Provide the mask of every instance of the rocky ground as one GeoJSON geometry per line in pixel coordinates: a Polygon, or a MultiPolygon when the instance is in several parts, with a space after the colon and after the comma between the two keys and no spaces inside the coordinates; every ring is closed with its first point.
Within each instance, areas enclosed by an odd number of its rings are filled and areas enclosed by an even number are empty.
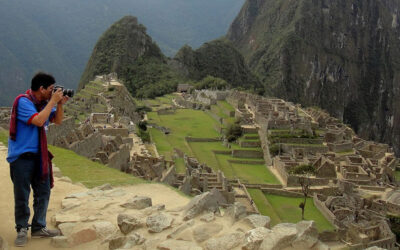
{"type": "MultiPolygon", "coordinates": [[[[219,202],[223,199],[217,191],[208,192],[191,199],[176,192],[169,187],[159,184],[144,184],[121,187],[113,187],[106,185],[89,190],[80,185],[72,184],[66,177],[56,178],[56,184],[52,194],[48,217],[49,227],[59,228],[64,235],[51,239],[30,239],[28,245],[29,249],[50,249],[64,247],[76,249],[205,249],[326,249],[329,248],[318,240],[318,233],[313,222],[309,221],[303,221],[296,224],[286,223],[277,225],[271,228],[269,216],[247,215],[245,207],[239,203],[227,207],[219,202]]],[[[0,234],[3,238],[3,244],[13,250],[13,241],[15,236],[14,227],[12,184],[9,175],[9,167],[5,160],[6,152],[2,151],[0,155],[0,173],[2,192],[0,192],[0,234]]]]}

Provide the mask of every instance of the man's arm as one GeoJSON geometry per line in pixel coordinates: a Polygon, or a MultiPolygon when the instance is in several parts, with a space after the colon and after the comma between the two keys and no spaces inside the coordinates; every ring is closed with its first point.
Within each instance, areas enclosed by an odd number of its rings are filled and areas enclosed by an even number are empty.
{"type": "Polygon", "coordinates": [[[48,119],[51,113],[53,107],[63,98],[63,94],[61,90],[59,89],[53,94],[50,100],[42,111],[32,118],[31,123],[32,124],[39,127],[42,127],[48,119]]]}

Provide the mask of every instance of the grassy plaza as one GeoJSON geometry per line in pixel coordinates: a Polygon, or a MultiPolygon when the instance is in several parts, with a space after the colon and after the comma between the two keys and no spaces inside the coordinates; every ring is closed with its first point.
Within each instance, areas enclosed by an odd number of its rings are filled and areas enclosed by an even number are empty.
{"type": "MultiPolygon", "coordinates": [[[[271,226],[281,223],[285,222],[294,223],[301,221],[301,210],[298,205],[305,199],[301,198],[295,198],[276,195],[268,194],[264,194],[261,190],[257,189],[248,189],[248,190],[261,214],[269,216],[271,219],[271,226]]],[[[320,232],[327,230],[331,231],[335,229],[331,224],[321,213],[314,205],[313,198],[307,198],[307,201],[305,211],[305,220],[311,220],[315,221],[317,227],[320,232]]]]}

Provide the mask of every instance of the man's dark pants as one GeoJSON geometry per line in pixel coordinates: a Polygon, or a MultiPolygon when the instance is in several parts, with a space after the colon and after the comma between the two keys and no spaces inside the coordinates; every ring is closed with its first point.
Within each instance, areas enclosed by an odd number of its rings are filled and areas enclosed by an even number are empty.
{"type": "Polygon", "coordinates": [[[32,186],[33,194],[33,205],[34,215],[32,221],[32,232],[37,231],[46,226],[46,216],[50,195],[50,185],[49,178],[43,182],[40,177],[40,156],[36,155],[28,154],[28,156],[24,155],[21,156],[16,160],[10,164],[10,173],[14,188],[15,216],[15,221],[17,232],[21,228],[29,228],[29,223],[28,223],[30,215],[29,202],[30,189],[32,186]]]}

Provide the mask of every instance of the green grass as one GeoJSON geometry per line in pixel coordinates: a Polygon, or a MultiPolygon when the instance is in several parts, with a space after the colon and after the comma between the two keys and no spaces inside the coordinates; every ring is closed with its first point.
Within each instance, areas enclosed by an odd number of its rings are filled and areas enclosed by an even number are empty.
{"type": "Polygon", "coordinates": [[[174,162],[175,162],[176,172],[178,173],[182,173],[182,174],[186,172],[186,168],[184,163],[184,159],[182,158],[176,158],[174,162]]]}
{"type": "Polygon", "coordinates": [[[278,214],[277,214],[275,210],[266,198],[262,191],[259,189],[249,189],[251,188],[247,189],[250,195],[257,207],[260,213],[263,215],[269,216],[271,220],[271,225],[275,225],[281,222],[281,220],[278,214]]]}
{"type": "Polygon", "coordinates": [[[173,148],[173,147],[168,141],[166,137],[160,130],[153,128],[149,128],[150,136],[151,134],[151,139],[155,144],[159,155],[164,155],[166,160],[172,160],[173,148]]]}
{"type": "Polygon", "coordinates": [[[247,165],[242,164],[232,163],[231,165],[237,178],[248,181],[248,183],[253,183],[258,184],[262,183],[281,184],[277,179],[267,168],[264,164],[255,165],[245,164],[247,165]]]}
{"type": "Polygon", "coordinates": [[[72,151],[64,149],[49,145],[49,149],[54,155],[53,163],[60,169],[63,175],[68,177],[74,182],[80,182],[86,186],[86,187],[91,188],[108,183],[114,186],[121,185],[135,184],[142,183],[146,182],[132,175],[130,175],[122,172],[116,169],[110,168],[102,164],[94,162],[84,157],[79,155],[72,151]]]}
{"type": "MultiPolygon", "coordinates": [[[[395,172],[395,177],[396,181],[400,181],[400,171],[398,170],[396,171],[395,172]]],[[[1,136],[0,138],[1,140],[1,136]]]]}
{"type": "Polygon", "coordinates": [[[6,146],[8,146],[8,131],[4,129],[0,128],[0,142],[1,142],[6,146]]]}
{"type": "Polygon", "coordinates": [[[220,106],[226,110],[229,111],[234,111],[235,109],[231,106],[233,105],[231,105],[226,101],[219,101],[217,102],[219,106],[220,106]]]}
{"type": "MultiPolygon", "coordinates": [[[[261,191],[256,189],[249,189],[250,194],[261,214],[265,215],[270,216],[272,225],[285,222],[294,223],[301,221],[301,210],[298,205],[305,199],[301,198],[295,198],[275,195],[265,194],[263,196],[261,191]]],[[[327,230],[331,231],[335,229],[326,218],[322,215],[318,209],[314,206],[312,198],[307,198],[307,201],[305,211],[305,220],[311,220],[315,221],[317,227],[320,232],[327,230]]]]}

